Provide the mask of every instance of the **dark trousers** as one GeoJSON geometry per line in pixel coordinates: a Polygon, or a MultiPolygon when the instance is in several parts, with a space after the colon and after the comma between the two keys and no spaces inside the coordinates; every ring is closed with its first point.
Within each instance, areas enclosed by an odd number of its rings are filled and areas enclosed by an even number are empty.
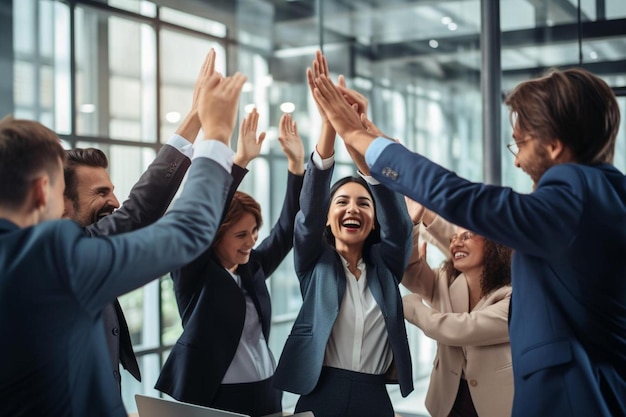
{"type": "Polygon", "coordinates": [[[316,417],[393,417],[394,411],[386,388],[384,375],[376,375],[360,373],[331,367],[323,367],[319,380],[314,390],[309,394],[300,397],[295,408],[296,412],[312,411],[316,417]]]}
{"type": "Polygon", "coordinates": [[[273,376],[265,380],[251,383],[231,384],[221,384],[214,399],[211,403],[210,407],[248,415],[252,417],[259,417],[270,414],[277,413],[282,411],[282,391],[273,388],[273,376]]]}
{"type": "Polygon", "coordinates": [[[461,378],[455,401],[451,411],[448,417],[478,417],[477,413],[474,406],[469,389],[467,382],[464,378],[461,378]]]}

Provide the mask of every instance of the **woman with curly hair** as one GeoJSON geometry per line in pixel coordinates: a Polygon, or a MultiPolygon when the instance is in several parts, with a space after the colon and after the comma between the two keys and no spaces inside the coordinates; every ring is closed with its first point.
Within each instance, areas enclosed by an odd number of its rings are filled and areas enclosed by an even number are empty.
{"type": "Polygon", "coordinates": [[[416,203],[406,200],[414,223],[414,251],[401,283],[414,293],[403,297],[404,314],[407,320],[418,327],[429,337],[437,341],[437,353],[435,358],[425,405],[433,417],[499,417],[511,414],[513,395],[513,378],[508,330],[508,316],[511,293],[510,276],[511,249],[494,242],[461,227],[454,227],[453,234],[449,235],[449,259],[439,268],[431,269],[425,260],[426,244],[419,242],[420,233],[430,234],[441,243],[444,235],[453,227],[416,203]],[[428,227],[419,225],[428,218],[428,227]]]}

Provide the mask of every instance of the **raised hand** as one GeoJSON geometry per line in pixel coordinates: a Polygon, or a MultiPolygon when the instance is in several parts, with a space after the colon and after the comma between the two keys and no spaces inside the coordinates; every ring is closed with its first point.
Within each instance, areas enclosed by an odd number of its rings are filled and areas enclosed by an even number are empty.
{"type": "Polygon", "coordinates": [[[214,72],[216,53],[212,47],[204,61],[195,83],[191,109],[177,130],[176,133],[189,141],[193,143],[198,135],[201,125],[198,115],[198,100],[202,86],[214,72]]]}
{"type": "Polygon", "coordinates": [[[262,144],[266,136],[266,132],[261,132],[257,139],[257,131],[259,115],[255,107],[241,122],[237,144],[237,150],[234,159],[234,163],[245,168],[251,160],[257,157],[260,153],[262,144]]]}
{"type": "MultiPolygon", "coordinates": [[[[363,157],[368,147],[377,137],[368,131],[362,126],[360,116],[353,106],[347,101],[337,87],[333,84],[331,80],[323,75],[321,75],[315,79],[315,85],[314,94],[320,106],[327,116],[334,129],[342,138],[347,148],[353,159],[360,169],[362,168],[363,157]]],[[[367,170],[362,169],[363,174],[367,174],[367,170]]]]}
{"type": "Polygon", "coordinates": [[[366,131],[362,125],[360,116],[339,90],[328,77],[321,75],[315,79],[315,85],[314,94],[320,106],[337,132],[342,136],[355,132],[366,131]]]}
{"type": "Polygon", "coordinates": [[[327,62],[325,58],[320,51],[316,51],[316,56],[311,65],[306,71],[308,84],[312,95],[316,104],[323,123],[328,122],[327,118],[325,114],[317,101],[313,92],[315,88],[315,78],[323,74],[327,77],[330,77],[327,62]]]}
{"type": "Polygon", "coordinates": [[[393,138],[383,133],[373,122],[368,119],[365,113],[361,113],[360,115],[362,124],[368,132],[373,134],[373,135],[391,140],[395,142],[399,142],[399,140],[393,138]]]}
{"type": "Polygon", "coordinates": [[[296,123],[292,118],[290,114],[282,114],[279,124],[279,134],[278,139],[282,150],[288,159],[288,168],[291,173],[299,175],[304,174],[304,147],[301,139],[298,133],[296,123]]]}
{"type": "Polygon", "coordinates": [[[220,74],[214,71],[201,86],[198,98],[198,114],[204,134],[204,137],[208,139],[216,139],[229,146],[230,138],[233,132],[240,94],[247,77],[238,72],[231,76],[225,78],[220,74]]]}
{"type": "Polygon", "coordinates": [[[353,89],[347,88],[344,76],[340,75],[338,79],[338,84],[337,89],[341,92],[348,103],[352,105],[359,114],[367,114],[368,106],[368,100],[365,96],[353,89]]]}

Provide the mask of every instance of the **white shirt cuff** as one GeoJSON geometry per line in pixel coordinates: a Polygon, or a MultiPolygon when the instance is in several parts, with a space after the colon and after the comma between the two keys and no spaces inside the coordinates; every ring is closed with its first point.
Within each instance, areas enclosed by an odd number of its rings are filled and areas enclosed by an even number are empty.
{"type": "Polygon", "coordinates": [[[208,158],[213,160],[222,166],[228,173],[232,173],[232,167],[235,153],[230,147],[217,140],[208,139],[206,140],[200,140],[196,141],[192,158],[192,162],[195,158],[201,157],[208,158]]]}
{"type": "Polygon", "coordinates": [[[191,159],[194,153],[193,148],[193,144],[186,139],[181,136],[177,134],[173,134],[168,141],[167,144],[173,147],[182,153],[186,156],[191,159]]]}
{"type": "Polygon", "coordinates": [[[312,155],[312,161],[315,167],[320,170],[326,170],[331,168],[334,164],[334,155],[328,158],[324,159],[323,159],[319,153],[315,150],[312,155]]]}
{"type": "Polygon", "coordinates": [[[357,170],[358,175],[362,178],[370,185],[379,185],[380,183],[379,181],[374,178],[375,177],[365,175],[359,170],[357,170]]]}

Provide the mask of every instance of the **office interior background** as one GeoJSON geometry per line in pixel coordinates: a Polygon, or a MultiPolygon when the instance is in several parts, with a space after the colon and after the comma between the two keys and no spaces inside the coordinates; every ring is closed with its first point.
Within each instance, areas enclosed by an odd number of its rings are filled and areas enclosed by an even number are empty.
{"type": "MultiPolygon", "coordinates": [[[[265,221],[259,237],[264,238],[279,213],[286,184],[287,164],[277,140],[277,123],[283,111],[293,114],[308,153],[313,150],[320,128],[320,119],[307,87],[305,71],[319,48],[326,54],[333,77],[343,73],[349,84],[370,98],[369,116],[385,133],[468,179],[506,185],[522,192],[531,192],[530,179],[513,165],[513,158],[504,145],[512,141],[508,110],[502,104],[504,95],[519,82],[542,74],[547,68],[583,66],[600,76],[615,90],[623,114],[615,158],[616,167],[626,170],[626,0],[106,0],[2,0],[0,8],[0,114],[38,120],[57,132],[67,147],[100,147],[110,158],[110,173],[121,201],[189,110],[196,77],[208,49],[217,49],[217,70],[230,75],[238,70],[249,77],[241,97],[239,121],[253,105],[260,112],[260,129],[268,132],[261,154],[249,167],[251,172],[240,187],[261,202],[265,221]]],[[[162,365],[182,328],[168,275],[121,298],[143,376],[141,384],[123,371],[123,397],[128,410],[135,411],[134,394],[160,395],[153,387],[162,365]]],[[[273,301],[273,323],[270,345],[277,360],[302,301],[294,271],[291,255],[268,281],[273,301]]],[[[389,389],[398,413],[425,413],[423,402],[436,344],[408,324],[417,391],[405,400],[393,385],[389,389]]],[[[338,139],[335,178],[354,173],[354,166],[338,139]]],[[[428,256],[432,266],[443,260],[433,247],[428,256]]],[[[297,397],[286,393],[283,404],[287,410],[295,404],[297,397]]]]}

